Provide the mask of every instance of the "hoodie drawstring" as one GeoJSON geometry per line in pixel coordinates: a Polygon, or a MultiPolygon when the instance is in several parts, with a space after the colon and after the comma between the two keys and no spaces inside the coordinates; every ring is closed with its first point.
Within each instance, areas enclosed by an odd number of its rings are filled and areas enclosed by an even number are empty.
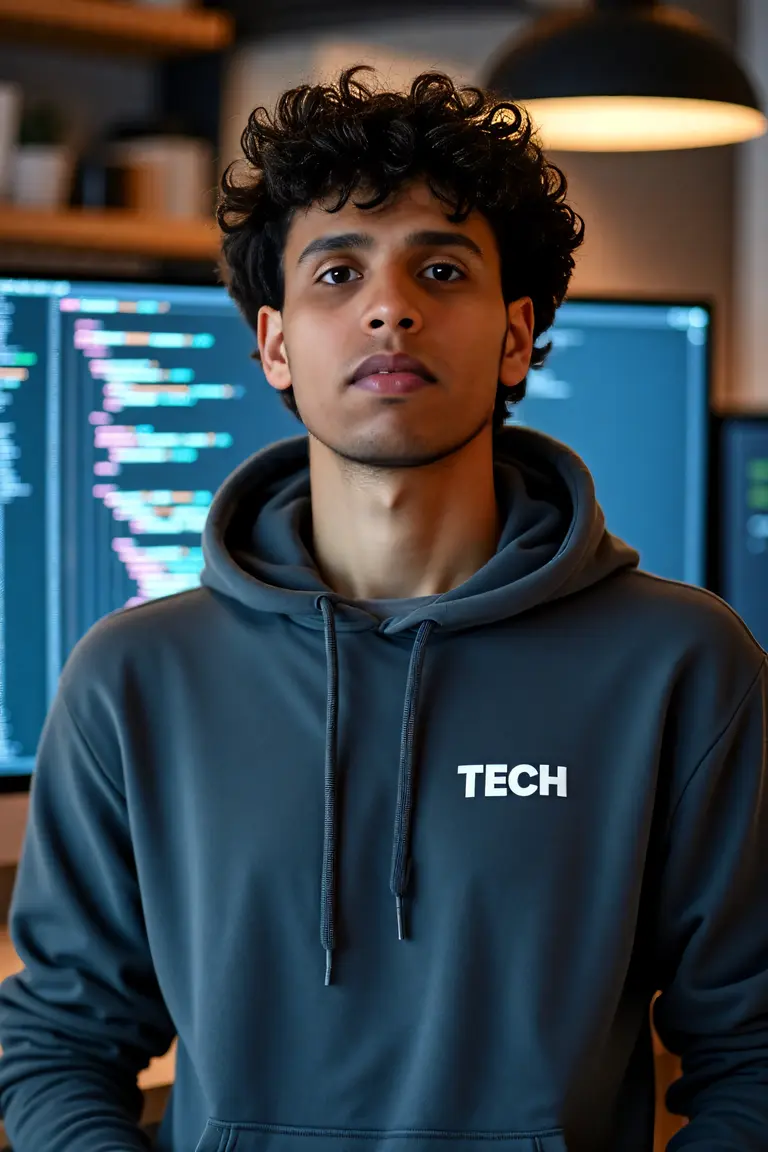
{"type": "Polygon", "coordinates": [[[338,702],[338,660],[335,624],[332,602],[324,597],[320,601],[325,624],[325,638],[327,673],[326,741],[325,750],[324,835],[321,889],[321,923],[320,928],[321,942],[326,954],[325,985],[329,985],[331,981],[333,951],[335,947],[335,899],[336,895],[337,829],[336,778],[338,702]]]}
{"type": "Polygon", "coordinates": [[[405,939],[403,908],[403,898],[407,890],[411,874],[411,835],[413,811],[414,777],[414,739],[416,727],[419,691],[426,645],[435,622],[429,619],[420,625],[412,651],[407,682],[401,735],[400,758],[390,888],[395,898],[398,933],[398,939],[405,939]]]}
{"type": "MultiPolygon", "coordinates": [[[[338,655],[333,603],[328,597],[320,597],[320,606],[324,617],[327,672],[327,699],[326,722],[323,862],[322,867],[320,936],[326,959],[325,985],[331,984],[336,918],[336,874],[338,851],[337,805],[338,655]]],[[[403,899],[407,892],[411,876],[411,834],[414,802],[414,746],[417,723],[418,701],[426,647],[430,634],[436,625],[435,621],[427,620],[420,625],[411,655],[406,688],[402,727],[390,889],[395,898],[399,940],[406,938],[403,910],[403,899]]]]}

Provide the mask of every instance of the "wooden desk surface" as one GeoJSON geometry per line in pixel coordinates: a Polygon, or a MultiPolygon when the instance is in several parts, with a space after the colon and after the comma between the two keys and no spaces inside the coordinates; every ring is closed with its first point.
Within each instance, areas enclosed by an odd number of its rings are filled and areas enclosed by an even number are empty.
{"type": "MultiPolygon", "coordinates": [[[[147,1069],[142,1072],[139,1077],[139,1085],[144,1090],[167,1086],[173,1083],[175,1072],[175,1062],[176,1046],[175,1041],[167,1054],[151,1062],[147,1069]]],[[[6,927],[2,926],[0,930],[0,981],[22,969],[23,966],[16,953],[6,927]]]]}

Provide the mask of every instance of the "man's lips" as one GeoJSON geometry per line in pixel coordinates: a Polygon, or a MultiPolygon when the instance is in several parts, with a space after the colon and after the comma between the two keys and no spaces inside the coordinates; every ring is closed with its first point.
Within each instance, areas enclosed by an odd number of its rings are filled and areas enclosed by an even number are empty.
{"type": "Polygon", "coordinates": [[[362,361],[353,374],[350,382],[355,388],[381,395],[403,395],[414,392],[436,382],[435,378],[426,366],[419,359],[403,353],[386,354],[381,353],[370,356],[362,361]]]}
{"type": "Polygon", "coordinates": [[[409,393],[431,386],[432,382],[427,380],[422,376],[412,372],[400,372],[384,373],[380,372],[365,376],[354,382],[353,387],[359,389],[383,395],[400,395],[409,393]]]}
{"type": "MultiPolygon", "coordinates": [[[[359,384],[365,380],[384,379],[397,377],[404,381],[408,377],[414,377],[419,379],[421,384],[430,383],[436,383],[435,378],[423,362],[414,357],[403,353],[391,354],[380,353],[368,357],[360,363],[352,375],[350,384],[359,384]]],[[[372,385],[365,385],[370,389],[372,385]]]]}

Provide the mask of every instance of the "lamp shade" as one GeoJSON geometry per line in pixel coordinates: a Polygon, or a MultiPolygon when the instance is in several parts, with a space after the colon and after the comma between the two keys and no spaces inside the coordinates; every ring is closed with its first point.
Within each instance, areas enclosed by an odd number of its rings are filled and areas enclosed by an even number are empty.
{"type": "Polygon", "coordinates": [[[505,48],[491,65],[485,85],[498,95],[526,106],[547,148],[583,151],[627,151],[687,148],[740,142],[763,134],[768,126],[752,83],[728,49],[700,20],[678,9],[663,7],[650,0],[599,0],[592,11],[545,18],[505,48]]]}

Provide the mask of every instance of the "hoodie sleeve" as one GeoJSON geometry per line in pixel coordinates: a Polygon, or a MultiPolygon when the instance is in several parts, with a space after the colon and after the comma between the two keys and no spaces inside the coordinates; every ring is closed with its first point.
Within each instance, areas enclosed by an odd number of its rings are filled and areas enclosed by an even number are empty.
{"type": "Polygon", "coordinates": [[[667,1152],[768,1152],[768,665],[765,659],[730,721],[690,776],[672,816],[660,895],[657,950],[663,975],[653,1017],[665,1047],[682,1058],[682,1076],[667,1092],[668,1109],[689,1118],[689,1123],[670,1142],[667,1152]]]}
{"type": "Polygon", "coordinates": [[[156,981],[147,940],[121,780],[105,772],[60,690],[45,724],[31,793],[29,821],[11,909],[11,936],[26,970],[5,980],[0,988],[0,1107],[14,1152],[143,1152],[151,1145],[138,1126],[143,1102],[136,1078],[152,1057],[166,1052],[175,1032],[156,981]]]}

